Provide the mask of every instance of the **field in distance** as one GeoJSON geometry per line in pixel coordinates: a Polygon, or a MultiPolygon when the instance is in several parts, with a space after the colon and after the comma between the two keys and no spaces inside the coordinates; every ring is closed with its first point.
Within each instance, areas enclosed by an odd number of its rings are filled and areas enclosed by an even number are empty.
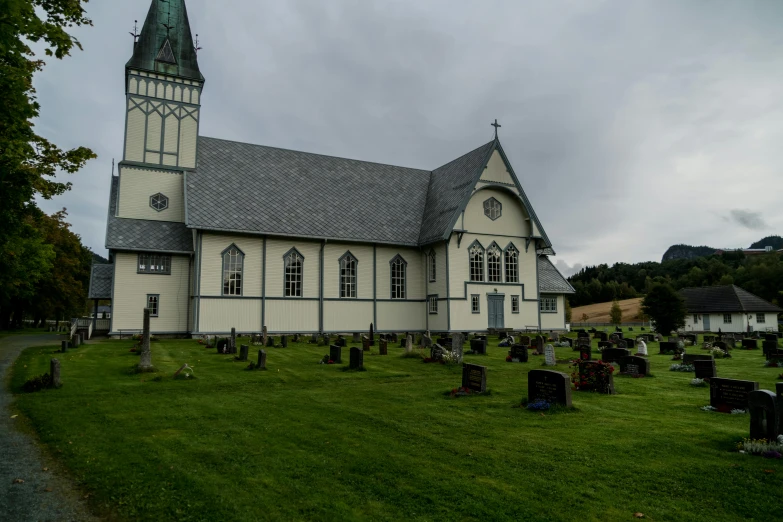
{"type": "MultiPolygon", "coordinates": [[[[572,308],[572,325],[577,325],[583,321],[583,314],[587,314],[588,318],[585,322],[598,323],[602,322],[607,323],[611,322],[610,313],[612,302],[604,302],[572,308]]],[[[622,319],[623,323],[630,322],[639,322],[640,320],[637,316],[640,312],[641,303],[643,298],[635,298],[619,301],[622,312],[622,319]]]]}

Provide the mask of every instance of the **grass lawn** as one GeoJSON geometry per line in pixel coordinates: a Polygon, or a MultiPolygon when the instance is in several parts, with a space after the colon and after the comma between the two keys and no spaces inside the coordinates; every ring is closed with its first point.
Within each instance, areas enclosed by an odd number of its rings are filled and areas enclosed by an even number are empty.
{"type": "MultiPolygon", "coordinates": [[[[86,489],[96,512],[125,520],[631,520],[637,511],[656,521],[774,520],[780,517],[779,492],[783,490],[783,462],[737,454],[734,444],[749,434],[749,416],[703,412],[700,407],[709,404],[709,389],[689,386],[693,374],[668,371],[672,357],[657,355],[658,343],[648,345],[654,377],[639,379],[616,376],[617,396],[573,392],[574,410],[542,415],[518,407],[527,390],[527,371],[542,366],[544,357],[532,357],[529,363],[505,363],[506,350],[490,340],[489,356],[466,356],[466,361],[487,365],[489,395],[451,398],[445,393],[461,384],[461,369],[402,357],[402,349],[390,346],[388,356],[365,354],[365,372],[343,371],[344,366],[316,364],[329,348],[291,343],[287,349],[269,348],[268,372],[244,371],[245,364],[188,340],[168,340],[152,343],[156,374],[133,374],[129,371],[139,357],[129,352],[133,341],[92,342],[61,357],[63,389],[19,395],[16,404],[42,441],[86,489]],[[194,367],[195,380],[172,380],[171,375],[185,361],[194,367]]],[[[732,359],[716,361],[719,376],[760,381],[761,388],[773,390],[779,369],[764,368],[762,352],[736,349],[732,359]]],[[[21,355],[14,367],[12,386],[17,393],[27,378],[47,371],[54,348],[30,348],[21,355]]],[[[570,348],[557,348],[558,360],[574,357],[570,348]]],[[[555,368],[570,373],[568,364],[555,368]]]]}

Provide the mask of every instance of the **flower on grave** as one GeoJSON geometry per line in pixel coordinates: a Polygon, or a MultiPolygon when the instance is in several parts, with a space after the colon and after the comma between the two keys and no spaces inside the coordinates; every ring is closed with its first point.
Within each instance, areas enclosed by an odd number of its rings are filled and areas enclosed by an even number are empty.
{"type": "Polygon", "coordinates": [[[507,355],[505,360],[507,361],[505,362],[512,362],[512,357],[509,355],[507,355]]]}

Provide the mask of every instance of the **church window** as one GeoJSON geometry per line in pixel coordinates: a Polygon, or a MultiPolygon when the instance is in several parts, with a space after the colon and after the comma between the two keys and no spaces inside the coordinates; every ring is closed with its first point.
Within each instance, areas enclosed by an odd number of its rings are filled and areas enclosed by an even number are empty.
{"type": "Polygon", "coordinates": [[[303,277],[303,256],[295,249],[293,249],[284,256],[284,283],[285,297],[302,297],[303,277]]]}
{"type": "Polygon", "coordinates": [[[501,256],[502,256],[500,249],[495,243],[487,249],[487,264],[488,282],[502,282],[501,256]]]}
{"type": "Polygon", "coordinates": [[[143,253],[138,255],[137,273],[144,274],[156,274],[171,275],[171,256],[168,255],[143,253]]]}
{"type": "Polygon", "coordinates": [[[350,253],[346,253],[340,260],[340,298],[357,298],[357,260],[350,253]]]}
{"type": "Polygon", "coordinates": [[[147,307],[150,311],[150,317],[158,317],[159,313],[159,294],[147,294],[147,307]]]}
{"type": "Polygon", "coordinates": [[[150,196],[150,207],[159,212],[164,210],[168,208],[169,202],[169,198],[161,193],[158,193],[150,196]]]}
{"type": "Polygon", "coordinates": [[[519,302],[519,296],[517,295],[512,295],[511,298],[511,309],[512,313],[516,314],[520,313],[519,302]]]}
{"type": "Polygon", "coordinates": [[[470,281],[476,281],[483,282],[484,278],[483,272],[484,258],[484,250],[480,243],[476,240],[469,249],[470,269],[470,281]]]}
{"type": "Polygon", "coordinates": [[[390,263],[391,279],[391,299],[406,299],[406,273],[407,263],[401,256],[397,255],[390,263]]]}
{"type": "Polygon", "coordinates": [[[483,202],[485,216],[489,217],[493,221],[501,217],[502,207],[501,203],[493,197],[483,202]]]}
{"type": "Polygon", "coordinates": [[[505,265],[506,283],[519,283],[519,253],[512,243],[505,249],[505,265]]]}
{"type": "Polygon", "coordinates": [[[159,52],[156,58],[157,61],[165,62],[167,63],[176,64],[176,60],[169,40],[167,39],[164,43],[159,52]]]}
{"type": "Polygon", "coordinates": [[[540,312],[549,313],[557,313],[557,297],[540,297],[540,312]]]}
{"type": "Polygon", "coordinates": [[[480,296],[477,294],[472,294],[471,297],[471,307],[472,313],[476,314],[480,313],[480,296]]]}
{"type": "Polygon", "coordinates": [[[438,296],[436,295],[431,295],[433,296],[429,296],[429,314],[438,314],[438,296]]]}
{"type": "Polygon", "coordinates": [[[436,255],[433,249],[428,255],[428,272],[429,282],[436,282],[436,255]]]}
{"type": "Polygon", "coordinates": [[[756,322],[759,323],[765,323],[765,314],[761,313],[757,313],[759,314],[756,314],[756,322]]]}
{"type": "Polygon", "coordinates": [[[232,245],[223,252],[223,295],[232,296],[242,296],[242,288],[243,266],[244,254],[236,245],[232,245]]]}

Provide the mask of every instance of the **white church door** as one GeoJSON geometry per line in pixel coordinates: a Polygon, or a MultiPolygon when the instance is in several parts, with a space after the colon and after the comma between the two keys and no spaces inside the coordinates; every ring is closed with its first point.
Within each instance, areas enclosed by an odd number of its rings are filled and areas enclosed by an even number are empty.
{"type": "Polygon", "coordinates": [[[488,328],[500,329],[504,328],[504,295],[491,294],[487,296],[488,298],[488,328]]]}

